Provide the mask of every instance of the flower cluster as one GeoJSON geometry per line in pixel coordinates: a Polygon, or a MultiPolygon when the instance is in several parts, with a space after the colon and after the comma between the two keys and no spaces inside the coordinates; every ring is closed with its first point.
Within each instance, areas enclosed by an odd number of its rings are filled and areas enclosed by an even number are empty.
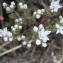
{"type": "Polygon", "coordinates": [[[20,37],[21,36],[17,37],[17,39],[18,41],[25,40],[25,36],[23,35],[20,37]]]}
{"type": "MultiPolygon", "coordinates": [[[[13,26],[11,26],[12,35],[14,36],[20,33],[20,30],[22,29],[22,24],[23,24],[23,21],[22,18],[20,16],[14,20],[14,25],[13,26]]],[[[3,4],[3,8],[6,9],[6,11],[7,13],[11,13],[11,16],[12,16],[12,13],[14,11],[15,8],[15,2],[13,0],[9,6],[7,3],[4,2],[3,4]]],[[[21,37],[18,36],[17,39],[19,41],[25,39],[25,36],[23,35],[21,37]]],[[[27,9],[27,5],[26,4],[23,4],[23,7],[24,9],[27,9]]],[[[19,7],[21,3],[18,4],[19,7]]],[[[6,28],[3,29],[5,30],[6,28]]],[[[7,32],[7,31],[6,31],[7,32]]],[[[11,33],[11,32],[10,32],[11,33]]],[[[3,37],[3,36],[2,37],[3,37]]],[[[6,36],[5,36],[6,37],[6,36]]],[[[7,37],[8,38],[8,37],[7,37]]],[[[6,39],[6,38],[5,38],[6,39]]],[[[5,41],[5,40],[4,41],[5,41]]]]}
{"type": "Polygon", "coordinates": [[[15,24],[13,28],[13,26],[11,26],[12,31],[16,31],[18,29],[22,29],[22,26],[17,24],[15,24]]]}
{"type": "Polygon", "coordinates": [[[6,27],[2,30],[1,28],[0,31],[0,37],[3,37],[4,42],[11,41],[13,41],[13,36],[11,32],[7,30],[7,27],[6,27]]]}
{"type": "Polygon", "coordinates": [[[49,40],[48,36],[51,32],[52,31],[45,30],[42,24],[40,24],[39,27],[34,26],[33,29],[33,31],[38,33],[38,39],[36,41],[37,46],[38,45],[42,44],[43,47],[46,47],[47,46],[47,42],[46,44],[47,40],[49,40]]]}
{"type": "Polygon", "coordinates": [[[27,5],[28,4],[24,4],[21,2],[19,2],[18,7],[21,9],[27,9],[28,8],[27,5]]]}
{"type": "Polygon", "coordinates": [[[29,49],[31,46],[31,44],[33,40],[29,40],[31,41],[26,42],[28,41],[23,41],[22,44],[24,47],[26,45],[29,49]]]}
{"type": "Polygon", "coordinates": [[[63,24],[63,17],[61,16],[59,16],[60,20],[60,23],[63,24]]]}
{"type": "Polygon", "coordinates": [[[59,20],[60,18],[59,23],[57,23],[55,24],[56,30],[57,28],[56,34],[61,33],[63,36],[63,17],[61,16],[59,16],[59,20]]]}
{"type": "Polygon", "coordinates": [[[57,12],[59,8],[63,7],[59,4],[60,0],[52,0],[50,7],[51,11],[52,12],[57,12]]]}
{"type": "Polygon", "coordinates": [[[16,38],[18,39],[16,40],[21,41],[22,39],[22,46],[27,46],[29,49],[32,45],[30,44],[34,41],[33,40],[29,40],[27,43],[25,36],[23,35],[16,38]]]}
{"type": "Polygon", "coordinates": [[[23,23],[22,18],[17,18],[19,19],[15,19],[15,23],[14,26],[11,26],[12,31],[18,33],[16,32],[22,29],[22,25],[23,23]]]}
{"type": "Polygon", "coordinates": [[[8,13],[13,12],[15,8],[15,2],[13,0],[9,6],[8,4],[4,2],[3,5],[3,6],[6,10],[8,13]]]}
{"type": "Polygon", "coordinates": [[[62,26],[58,24],[56,24],[57,31],[56,34],[61,33],[63,36],[63,26],[62,26]]]}
{"type": "Polygon", "coordinates": [[[38,20],[41,16],[41,14],[42,16],[45,11],[45,9],[38,9],[37,11],[33,12],[33,14],[38,20]]]}

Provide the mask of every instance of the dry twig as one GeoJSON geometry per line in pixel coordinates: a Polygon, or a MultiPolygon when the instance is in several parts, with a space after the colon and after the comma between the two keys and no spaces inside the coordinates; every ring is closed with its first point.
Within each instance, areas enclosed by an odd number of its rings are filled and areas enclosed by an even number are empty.
{"type": "Polygon", "coordinates": [[[11,52],[16,50],[22,47],[22,45],[19,45],[13,48],[3,52],[4,53],[0,53],[0,57],[11,52]]]}

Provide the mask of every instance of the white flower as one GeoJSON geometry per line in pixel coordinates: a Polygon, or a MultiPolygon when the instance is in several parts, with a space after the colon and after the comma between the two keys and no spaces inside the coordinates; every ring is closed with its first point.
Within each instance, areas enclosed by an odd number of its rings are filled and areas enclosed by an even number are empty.
{"type": "Polygon", "coordinates": [[[61,27],[59,26],[61,25],[57,24],[55,25],[57,29],[61,27]]]}
{"type": "Polygon", "coordinates": [[[3,37],[3,39],[5,42],[8,41],[8,37],[3,37]]]}
{"type": "Polygon", "coordinates": [[[3,5],[4,7],[8,5],[4,2],[3,5]]]}
{"type": "Polygon", "coordinates": [[[15,2],[13,1],[12,0],[11,5],[15,5],[15,2]]]}
{"type": "Polygon", "coordinates": [[[9,41],[13,41],[13,37],[9,37],[9,41]]]}
{"type": "Polygon", "coordinates": [[[17,28],[12,28],[12,31],[15,31],[16,29],[17,28]]]}
{"type": "Polygon", "coordinates": [[[2,34],[0,32],[0,37],[2,37],[2,34]]]}
{"type": "Polygon", "coordinates": [[[31,46],[30,42],[28,45],[27,43],[27,47],[30,48],[31,46]]]}
{"type": "Polygon", "coordinates": [[[37,11],[38,14],[41,14],[41,10],[39,8],[37,11]]]}
{"type": "Polygon", "coordinates": [[[47,43],[42,43],[42,47],[46,47],[47,45],[47,43]]]}
{"type": "Polygon", "coordinates": [[[23,8],[23,4],[21,2],[17,5],[21,8],[23,8]]]}
{"type": "Polygon", "coordinates": [[[36,42],[37,45],[40,45],[41,44],[41,40],[37,39],[36,42]]]}
{"type": "Polygon", "coordinates": [[[24,41],[23,40],[22,45],[26,45],[27,43],[28,42],[24,41]]]}
{"type": "Polygon", "coordinates": [[[21,37],[17,37],[17,40],[20,41],[21,39],[21,37]]]}
{"type": "Polygon", "coordinates": [[[7,36],[7,27],[3,29],[1,33],[2,33],[3,36],[7,36]]]}
{"type": "Polygon", "coordinates": [[[14,26],[17,30],[18,26],[16,23],[14,26]]]}
{"type": "Polygon", "coordinates": [[[6,11],[9,12],[10,10],[11,12],[10,7],[6,7],[6,11]]]}
{"type": "Polygon", "coordinates": [[[56,8],[55,7],[54,12],[57,12],[59,10],[56,8]]]}
{"type": "Polygon", "coordinates": [[[15,22],[18,22],[19,20],[20,19],[15,19],[15,22]]]}
{"type": "Polygon", "coordinates": [[[63,36],[63,26],[61,26],[58,24],[56,24],[57,31],[56,34],[61,33],[63,36]]]}
{"type": "Polygon", "coordinates": [[[60,29],[57,30],[57,33],[60,33],[63,35],[63,26],[61,26],[60,29]],[[60,32],[58,32],[58,31],[59,31],[60,32]]]}
{"type": "Polygon", "coordinates": [[[62,16],[60,14],[59,19],[62,19],[62,16]]]}
{"type": "Polygon", "coordinates": [[[41,17],[38,13],[36,16],[37,20],[38,19],[41,17]]]}
{"type": "Polygon", "coordinates": [[[25,38],[24,34],[23,36],[22,34],[21,39],[24,40],[25,38]]]}
{"type": "Polygon", "coordinates": [[[46,32],[44,28],[44,26],[41,31],[38,31],[38,35],[41,40],[43,40],[43,42],[47,42],[45,41],[49,40],[48,36],[46,36],[52,32],[47,30],[46,32]]]}
{"type": "Polygon", "coordinates": [[[63,23],[63,17],[60,21],[60,23],[63,23]]]}
{"type": "Polygon", "coordinates": [[[13,28],[13,26],[10,27],[13,28]]]}
{"type": "Polygon", "coordinates": [[[4,30],[0,29],[0,37],[4,37],[3,38],[4,41],[8,41],[8,37],[12,37],[13,36],[11,32],[7,30],[7,27],[3,28],[3,29],[4,30]]]}
{"type": "Polygon", "coordinates": [[[8,28],[6,26],[2,31],[0,28],[0,34],[1,32],[2,36],[12,36],[12,33],[6,29],[8,28]]]}
{"type": "Polygon", "coordinates": [[[2,33],[2,29],[0,29],[0,37],[3,37],[2,33]]]}
{"type": "Polygon", "coordinates": [[[25,9],[27,9],[27,4],[24,4],[23,7],[25,9]]]}
{"type": "Polygon", "coordinates": [[[48,42],[46,41],[50,39],[46,36],[43,36],[42,38],[43,42],[48,42]]]}
{"type": "Polygon", "coordinates": [[[38,12],[33,12],[33,15],[36,15],[37,13],[38,12]]]}
{"type": "Polygon", "coordinates": [[[23,4],[21,2],[17,5],[22,6],[23,4]]]}
{"type": "Polygon", "coordinates": [[[22,29],[22,26],[20,24],[19,29],[22,29]]]}
{"type": "Polygon", "coordinates": [[[42,29],[43,27],[43,25],[41,23],[39,26],[39,29],[42,29]]]}
{"type": "Polygon", "coordinates": [[[3,36],[7,35],[8,36],[12,36],[12,33],[11,32],[7,30],[7,26],[6,28],[4,28],[2,32],[3,36]]]}
{"type": "Polygon", "coordinates": [[[7,34],[8,37],[12,37],[12,33],[8,31],[7,34]]]}
{"type": "Polygon", "coordinates": [[[22,18],[19,18],[19,21],[22,21],[22,18]]]}
{"type": "Polygon", "coordinates": [[[60,0],[54,1],[56,0],[52,0],[50,7],[50,9],[53,9],[55,13],[56,12],[57,12],[59,8],[63,7],[59,4],[60,0]]]}
{"type": "Polygon", "coordinates": [[[38,29],[35,25],[33,28],[34,33],[35,32],[39,31],[38,30],[38,29]]]}
{"type": "Polygon", "coordinates": [[[44,13],[45,11],[45,9],[41,9],[41,12],[44,13]]]}
{"type": "Polygon", "coordinates": [[[12,5],[10,5],[10,8],[13,9],[15,7],[12,5]]]}

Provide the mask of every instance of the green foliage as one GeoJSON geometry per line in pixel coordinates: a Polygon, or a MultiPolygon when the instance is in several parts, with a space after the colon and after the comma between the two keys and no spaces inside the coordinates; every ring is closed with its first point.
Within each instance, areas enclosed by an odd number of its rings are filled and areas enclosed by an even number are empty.
{"type": "Polygon", "coordinates": [[[10,25],[10,23],[9,22],[5,22],[5,27],[9,27],[10,25]]]}

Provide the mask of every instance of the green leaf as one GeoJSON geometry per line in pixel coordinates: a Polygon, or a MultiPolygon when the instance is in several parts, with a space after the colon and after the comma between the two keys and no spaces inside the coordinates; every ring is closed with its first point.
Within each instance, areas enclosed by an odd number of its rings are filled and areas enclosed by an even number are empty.
{"type": "Polygon", "coordinates": [[[9,22],[5,22],[5,26],[8,27],[10,26],[10,23],[9,22]]]}

